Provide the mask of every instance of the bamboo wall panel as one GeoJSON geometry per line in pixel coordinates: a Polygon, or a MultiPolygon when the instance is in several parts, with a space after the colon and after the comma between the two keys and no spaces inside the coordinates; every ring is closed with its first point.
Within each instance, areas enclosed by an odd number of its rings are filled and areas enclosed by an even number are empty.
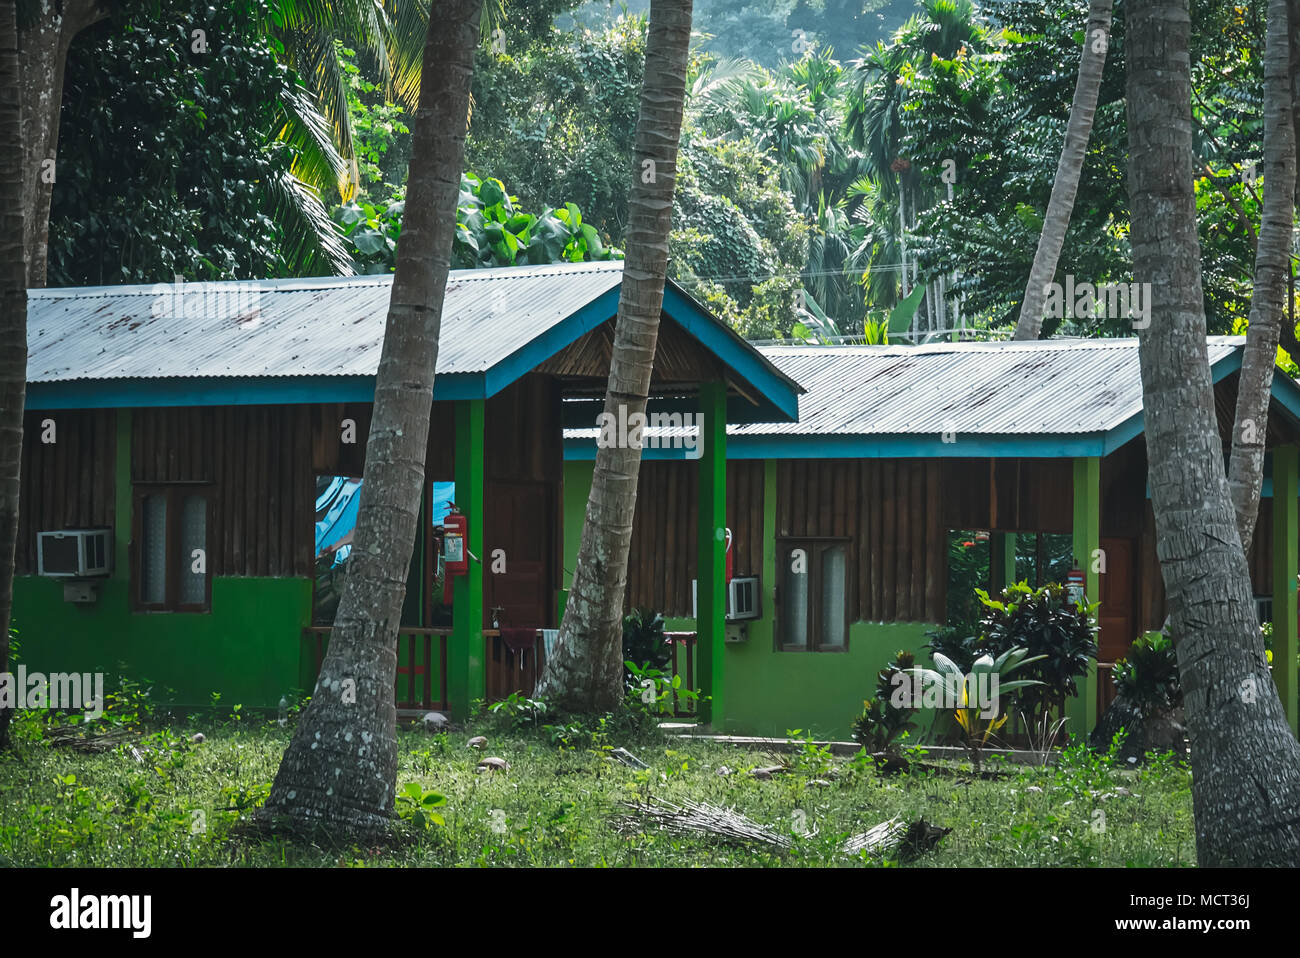
{"type": "Polygon", "coordinates": [[[315,487],[313,457],[322,444],[312,430],[327,421],[332,435],[338,436],[338,420],[314,406],[286,406],[189,407],[137,409],[133,411],[131,474],[133,483],[207,483],[212,498],[209,567],[215,576],[307,576],[313,572],[315,487]]]}
{"type": "MultiPolygon", "coordinates": [[[[644,607],[673,616],[691,615],[691,584],[697,569],[698,463],[694,461],[643,460],[640,467],[637,502],[629,559],[626,605],[629,609],[644,607]]],[[[730,461],[727,465],[727,523],[733,534],[733,572],[734,576],[761,575],[763,554],[763,520],[764,470],[762,461],[730,461]]]]}
{"type": "Polygon", "coordinates": [[[946,584],[946,532],[941,471],[938,462],[922,460],[869,459],[865,460],[782,460],[777,462],[777,538],[849,538],[852,575],[850,599],[856,621],[944,621],[946,584]]]}
{"type": "Polygon", "coordinates": [[[114,526],[115,511],[116,413],[112,410],[63,410],[27,413],[24,418],[16,573],[22,575],[37,573],[37,532],[57,529],[114,526]],[[54,443],[42,443],[42,420],[54,420],[54,443]]]}

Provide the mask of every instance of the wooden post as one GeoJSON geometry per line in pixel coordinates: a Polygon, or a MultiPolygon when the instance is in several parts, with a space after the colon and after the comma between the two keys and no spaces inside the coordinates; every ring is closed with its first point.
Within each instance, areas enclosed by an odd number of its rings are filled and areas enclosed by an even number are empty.
{"type": "Polygon", "coordinates": [[[700,385],[699,410],[702,420],[699,430],[700,447],[698,497],[697,627],[698,639],[696,647],[699,680],[704,700],[699,711],[702,721],[718,732],[724,731],[726,698],[724,670],[726,588],[725,577],[726,473],[726,385],[721,382],[700,385]]]}
{"type": "Polygon", "coordinates": [[[466,515],[468,524],[466,550],[480,561],[470,558],[466,575],[455,577],[453,585],[453,628],[448,655],[448,705],[454,719],[461,720],[469,716],[471,703],[485,695],[485,645],[483,633],[483,618],[484,476],[485,401],[481,400],[464,400],[455,402],[454,503],[466,515]]]}
{"type": "Polygon", "coordinates": [[[1272,594],[1273,626],[1272,673],[1293,734],[1297,732],[1297,687],[1296,683],[1298,526],[1297,519],[1298,476],[1300,472],[1300,456],[1296,446],[1277,446],[1272,450],[1273,486],[1273,570],[1272,594]]]}
{"type": "MultiPolygon", "coordinates": [[[[131,409],[118,409],[115,414],[116,426],[114,529],[114,563],[111,578],[130,583],[129,547],[133,523],[133,491],[131,470],[133,417],[131,409]]],[[[224,561],[230,562],[228,555],[224,561]]],[[[313,675],[312,684],[316,681],[313,675]]]]}
{"type": "MultiPolygon", "coordinates": [[[[1105,563],[1100,547],[1100,457],[1078,457],[1073,460],[1073,551],[1075,566],[1083,571],[1085,576],[1085,597],[1089,603],[1100,601],[1100,575],[1105,563]]],[[[1079,681],[1079,697],[1068,701],[1066,711],[1071,720],[1068,731],[1084,737],[1091,733],[1097,722],[1097,676],[1095,662],[1090,665],[1087,675],[1079,681]]]]}

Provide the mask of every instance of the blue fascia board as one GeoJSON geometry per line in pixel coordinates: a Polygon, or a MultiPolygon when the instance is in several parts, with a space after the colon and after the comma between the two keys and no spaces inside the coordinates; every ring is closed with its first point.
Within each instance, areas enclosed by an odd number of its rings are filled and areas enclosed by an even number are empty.
{"type": "Polygon", "coordinates": [[[616,317],[621,287],[621,282],[534,338],[523,344],[513,353],[489,369],[484,375],[485,394],[476,398],[489,398],[530,372],[539,365],[599,326],[616,317]]]}
{"type": "MultiPolygon", "coordinates": [[[[1128,419],[1108,431],[1106,435],[1104,455],[1108,455],[1138,436],[1145,430],[1144,413],[1140,411],[1128,419]]],[[[1235,349],[1211,366],[1212,383],[1216,384],[1241,368],[1245,349],[1235,349]]],[[[1295,399],[1300,410],[1300,392],[1296,393],[1295,399]]],[[[1278,390],[1275,385],[1274,396],[1278,398],[1278,390]]],[[[1278,377],[1273,382],[1277,383],[1278,377]]]]}
{"type": "MultiPolygon", "coordinates": [[[[174,377],[154,379],[102,379],[28,384],[26,408],[32,410],[206,406],[313,404],[329,402],[373,402],[374,376],[323,376],[319,377],[244,377],[236,378],[174,377]]],[[[483,381],[480,375],[455,374],[437,377],[433,397],[436,402],[482,397],[483,381]]]]}
{"type": "MultiPolygon", "coordinates": [[[[821,435],[801,435],[727,436],[727,458],[735,459],[827,458],[831,459],[916,458],[1071,458],[1103,455],[1103,436],[1099,434],[1022,436],[1012,435],[966,437],[947,444],[938,437],[905,436],[821,435]]],[[[564,458],[571,461],[594,460],[596,451],[595,440],[571,438],[564,440],[564,458]]],[[[686,450],[682,448],[656,449],[642,449],[643,459],[686,459],[686,450]]]]}
{"type": "Polygon", "coordinates": [[[671,281],[665,284],[663,308],[668,315],[728,366],[753,386],[759,394],[769,400],[781,418],[766,421],[780,421],[793,422],[798,420],[798,396],[801,390],[772,366],[770,362],[720,321],[712,316],[693,299],[678,288],[671,281]]]}

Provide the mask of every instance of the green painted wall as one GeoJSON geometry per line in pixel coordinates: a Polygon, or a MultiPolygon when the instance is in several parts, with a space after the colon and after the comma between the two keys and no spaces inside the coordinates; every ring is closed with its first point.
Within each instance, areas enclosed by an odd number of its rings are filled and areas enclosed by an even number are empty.
{"type": "Polygon", "coordinates": [[[115,688],[121,674],[155,681],[159,700],[185,706],[210,705],[212,692],[220,692],[222,706],[275,707],[281,696],[303,686],[304,646],[300,630],[309,622],[312,584],[307,578],[213,578],[211,613],[132,613],[128,607],[128,583],[118,576],[102,582],[98,602],[86,607],[63,601],[61,582],[29,576],[15,579],[14,621],[20,631],[21,659],[31,671],[104,671],[106,689],[115,688]]]}
{"type": "Polygon", "coordinates": [[[104,671],[106,691],[117,687],[120,676],[154,681],[157,701],[184,706],[208,706],[213,692],[220,693],[222,706],[276,707],[281,696],[314,683],[314,663],[300,632],[310,622],[312,583],[308,578],[214,577],[210,613],[138,613],[130,611],[128,545],[132,505],[130,463],[132,411],[118,409],[115,467],[116,516],[114,569],[110,577],[100,582],[97,602],[84,606],[64,601],[62,582],[35,576],[16,577],[14,584],[14,623],[19,631],[21,661],[32,671],[104,671]]]}
{"type": "MultiPolygon", "coordinates": [[[[800,729],[819,738],[848,739],[852,723],[860,713],[863,700],[874,693],[877,673],[901,648],[918,652],[918,662],[929,663],[924,647],[926,631],[936,626],[922,623],[852,623],[847,653],[778,652],[774,647],[775,519],[775,462],[766,463],[761,619],[745,623],[746,641],[726,643],[723,673],[726,682],[727,700],[723,727],[713,731],[749,735],[783,735],[787,730],[800,729]]],[[[567,569],[572,570],[578,550],[592,470],[592,462],[565,462],[564,483],[564,556],[567,569]]],[[[667,620],[668,631],[695,631],[694,619],[678,618],[667,620]]],[[[922,730],[929,727],[932,716],[927,711],[917,719],[922,730]]]]}

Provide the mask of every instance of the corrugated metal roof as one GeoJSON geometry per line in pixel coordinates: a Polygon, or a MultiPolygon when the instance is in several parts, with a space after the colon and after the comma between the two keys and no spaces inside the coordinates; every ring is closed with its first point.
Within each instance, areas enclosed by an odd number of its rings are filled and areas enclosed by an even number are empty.
{"type": "MultiPolygon", "coordinates": [[[[1106,339],[887,346],[760,347],[760,351],[783,372],[805,387],[796,422],[731,425],[729,436],[935,436],[949,430],[961,436],[1092,435],[1107,433],[1142,411],[1142,394],[1137,339],[1106,339]]],[[[1209,362],[1216,364],[1244,345],[1244,337],[1215,336],[1208,339],[1209,362]]],[[[678,437],[695,431],[680,429],[648,430],[645,436],[678,437]]],[[[569,439],[595,439],[596,429],[566,430],[569,439]]]]}
{"type": "MultiPolygon", "coordinates": [[[[29,293],[29,383],[45,383],[90,379],[221,377],[373,376],[378,368],[392,279],[386,276],[34,290],[29,293]]],[[[611,262],[453,271],[448,279],[437,375],[484,372],[620,283],[623,263],[611,262]]]]}

